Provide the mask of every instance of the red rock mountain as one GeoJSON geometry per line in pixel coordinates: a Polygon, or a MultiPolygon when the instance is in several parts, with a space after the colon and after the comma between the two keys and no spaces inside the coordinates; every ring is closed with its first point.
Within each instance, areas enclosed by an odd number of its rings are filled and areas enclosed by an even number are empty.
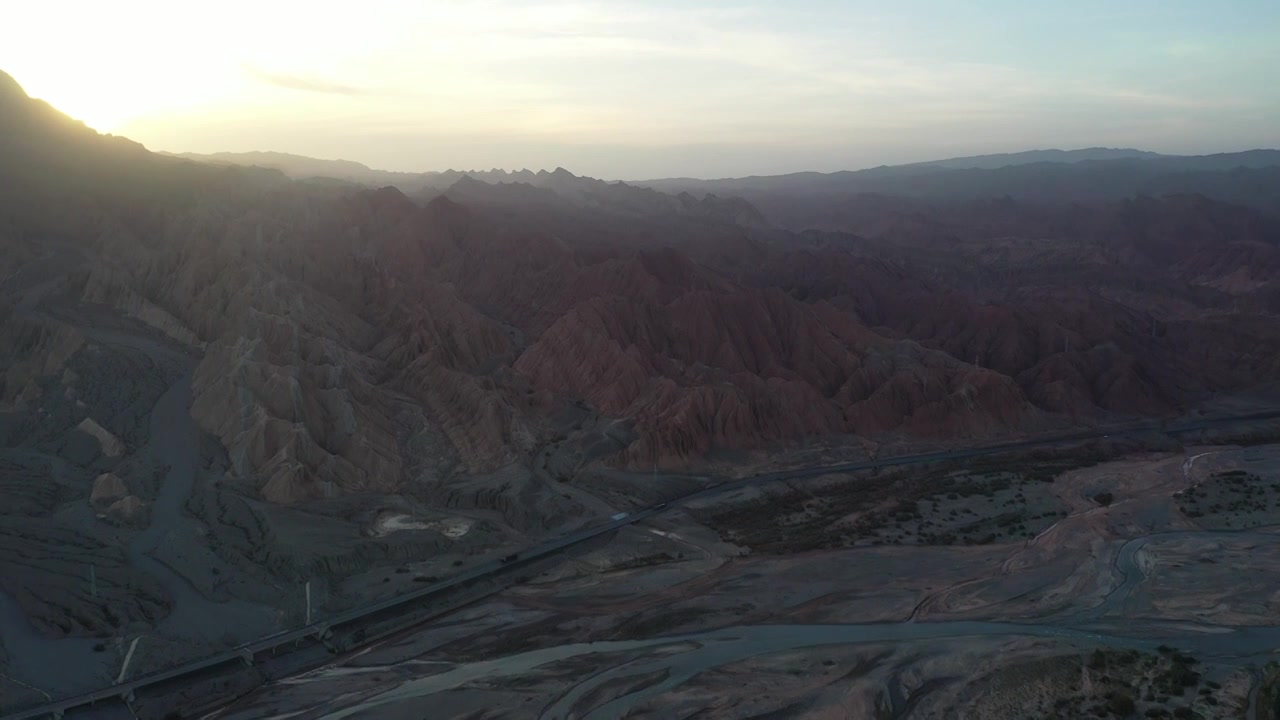
{"type": "MultiPolygon", "coordinates": [[[[615,445],[585,461],[626,466],[697,467],[718,451],[752,453],[838,438],[952,440],[1006,436],[1109,419],[1175,414],[1224,392],[1245,392],[1280,378],[1278,224],[1268,213],[1198,196],[1118,198],[1085,206],[997,198],[936,203],[916,198],[869,198],[825,209],[810,197],[814,225],[855,229],[797,232],[771,227],[751,203],[736,197],[677,195],[556,172],[456,178],[420,194],[292,180],[277,171],[201,164],[153,154],[120,138],[101,137],[21,93],[0,87],[0,177],[19,193],[2,198],[6,275],[43,252],[41,243],[54,236],[74,261],[60,287],[69,298],[113,307],[167,334],[197,357],[191,415],[265,499],[286,504],[328,492],[390,492],[407,481],[527,463],[545,445],[611,426],[615,445]]],[[[5,366],[5,403],[36,393],[41,378],[56,372],[66,343],[52,337],[24,342],[25,354],[5,366]]]]}

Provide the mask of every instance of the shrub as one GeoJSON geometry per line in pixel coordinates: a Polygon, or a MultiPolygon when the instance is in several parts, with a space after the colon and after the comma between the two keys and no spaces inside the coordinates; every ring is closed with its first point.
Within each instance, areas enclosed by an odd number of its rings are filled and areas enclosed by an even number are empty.
{"type": "Polygon", "coordinates": [[[1118,692],[1108,701],[1108,707],[1112,714],[1122,718],[1132,715],[1135,710],[1135,703],[1132,697],[1128,694],[1124,692],[1118,692]]]}
{"type": "Polygon", "coordinates": [[[1091,655],[1088,665],[1091,669],[1100,670],[1105,669],[1107,663],[1105,653],[1099,649],[1095,649],[1091,655]]]}
{"type": "Polygon", "coordinates": [[[1171,669],[1169,674],[1171,682],[1175,687],[1189,687],[1197,685],[1200,678],[1199,674],[1193,671],[1187,666],[1180,664],[1175,664],[1171,669]]]}

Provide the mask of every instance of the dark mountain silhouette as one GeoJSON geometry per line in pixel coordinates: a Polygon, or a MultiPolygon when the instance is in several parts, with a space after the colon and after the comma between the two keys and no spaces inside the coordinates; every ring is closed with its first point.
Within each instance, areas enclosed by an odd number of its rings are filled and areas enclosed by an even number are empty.
{"type": "Polygon", "coordinates": [[[896,166],[902,168],[934,167],[958,169],[992,169],[1014,165],[1029,164],[1043,162],[1068,163],[1096,160],[1137,159],[1148,159],[1168,156],[1157,153],[1129,148],[1110,148],[1096,147],[1072,150],[1048,149],[953,158],[896,166]]]}
{"type": "Polygon", "coordinates": [[[997,167],[960,167],[1039,157],[1044,151],[1008,156],[985,156],[969,159],[825,174],[811,173],[719,180],[676,179],[636,183],[667,192],[735,194],[756,206],[771,223],[797,230],[810,228],[861,231],[865,214],[882,205],[915,206],[970,202],[987,198],[1003,198],[1042,204],[1088,204],[1096,206],[1134,197],[1195,194],[1280,215],[1280,150],[1255,150],[1238,153],[1186,157],[1145,155],[1098,160],[1085,151],[1068,162],[1015,162],[997,167]]]}
{"type": "MultiPolygon", "coordinates": [[[[899,194],[797,195],[783,224],[827,229],[799,234],[766,223],[783,215],[779,197],[762,194],[764,216],[751,201],[719,194],[679,194],[576,176],[567,170],[442,172],[418,192],[293,181],[278,170],[193,162],[149,153],[134,142],[97,134],[5,82],[2,180],[22,194],[4,198],[8,273],[39,253],[41,239],[56,234],[77,260],[64,269],[67,295],[118,306],[188,344],[201,358],[194,377],[194,417],[233,457],[264,498],[285,503],[317,495],[327,485],[353,492],[395,487],[414,461],[401,432],[396,398],[409,398],[427,413],[457,473],[480,472],[523,460],[546,439],[564,434],[562,403],[578,402],[631,428],[627,441],[589,463],[698,465],[722,449],[752,452],[813,437],[944,438],[1005,435],[1117,416],[1161,415],[1278,378],[1275,324],[1240,325],[1241,314],[1274,312],[1277,230],[1267,213],[1200,195],[1128,198],[1134,183],[1161,183],[1167,158],[1095,159],[896,176],[886,171],[804,176],[804,183],[876,183],[899,194]]],[[[1183,170],[1180,183],[1245,175],[1237,190],[1262,205],[1273,191],[1272,168],[1183,170]]],[[[36,357],[9,367],[8,399],[36,392],[31,367],[58,367],[37,345],[36,357]]],[[[363,165],[318,165],[361,173],[363,165]]]]}
{"type": "Polygon", "coordinates": [[[610,205],[635,211],[664,202],[634,191],[642,187],[674,194],[687,193],[696,202],[706,195],[738,197],[755,207],[743,217],[762,212],[753,222],[768,220],[788,228],[848,228],[826,221],[855,195],[874,194],[945,201],[1000,197],[1051,203],[1099,203],[1135,196],[1192,193],[1269,211],[1280,206],[1280,150],[1259,150],[1198,156],[1172,156],[1131,149],[1091,148],[1076,150],[1042,150],[966,157],[834,173],[806,173],[713,180],[686,178],[619,183],[575,176],[565,169],[530,171],[479,170],[408,173],[375,170],[354,162],[321,160],[279,153],[220,153],[209,155],[184,154],[180,157],[212,163],[275,168],[294,178],[327,177],[370,186],[392,185],[407,193],[428,197],[448,190],[464,177],[490,184],[519,183],[552,190],[558,195],[579,205],[610,205]]]}
{"type": "Polygon", "coordinates": [[[323,160],[289,153],[255,151],[238,153],[224,152],[207,154],[191,153],[160,153],[170,156],[209,164],[257,167],[278,170],[291,178],[299,179],[316,178],[330,178],[355,183],[380,186],[406,184],[421,184],[421,173],[407,173],[373,169],[357,162],[345,160],[323,160]]]}

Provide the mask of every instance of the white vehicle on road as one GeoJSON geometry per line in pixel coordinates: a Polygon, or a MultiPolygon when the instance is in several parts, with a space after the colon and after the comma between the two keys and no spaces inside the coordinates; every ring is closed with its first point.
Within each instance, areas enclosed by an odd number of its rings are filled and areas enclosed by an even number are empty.
{"type": "Polygon", "coordinates": [[[611,521],[617,521],[628,517],[629,513],[624,512],[620,512],[615,514],[610,517],[611,521]]]}

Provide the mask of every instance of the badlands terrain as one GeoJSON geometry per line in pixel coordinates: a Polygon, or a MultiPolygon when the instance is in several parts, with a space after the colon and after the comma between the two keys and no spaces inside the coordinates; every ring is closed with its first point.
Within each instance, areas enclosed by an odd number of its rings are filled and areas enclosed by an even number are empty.
{"type": "Polygon", "coordinates": [[[389,643],[235,701],[222,716],[421,717],[425,706],[456,717],[693,716],[944,717],[963,704],[982,717],[1180,709],[1214,718],[1272,705],[1270,587],[1265,579],[1277,509],[1275,428],[1262,421],[1206,434],[1161,434],[1159,424],[1257,413],[1280,405],[1280,160],[1269,150],[1192,159],[1121,152],[976,158],[828,176],[612,183],[556,171],[400,173],[274,155],[175,158],[84,127],[0,77],[0,485],[0,695],[6,712],[100,688],[415,589],[546,540],[754,474],[1151,422],[1151,433],[1072,444],[1043,457],[1017,455],[766,485],[681,504],[537,568],[541,574],[389,643]]]}

